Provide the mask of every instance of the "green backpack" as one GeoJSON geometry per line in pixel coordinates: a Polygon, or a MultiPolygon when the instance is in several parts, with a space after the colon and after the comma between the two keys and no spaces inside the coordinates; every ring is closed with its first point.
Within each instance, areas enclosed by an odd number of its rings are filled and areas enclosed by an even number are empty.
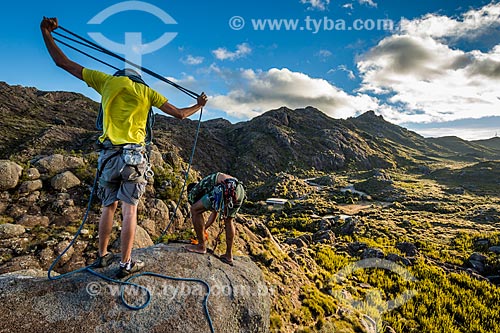
{"type": "Polygon", "coordinates": [[[216,174],[212,174],[202,179],[199,183],[192,183],[188,185],[188,201],[191,205],[195,203],[199,200],[206,194],[210,193],[213,189],[215,185],[215,180],[216,174]]]}

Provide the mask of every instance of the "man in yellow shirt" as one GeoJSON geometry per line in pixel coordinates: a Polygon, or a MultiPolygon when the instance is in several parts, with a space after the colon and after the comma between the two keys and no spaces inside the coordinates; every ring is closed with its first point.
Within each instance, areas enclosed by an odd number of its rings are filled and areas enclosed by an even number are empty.
{"type": "Polygon", "coordinates": [[[103,118],[103,133],[99,139],[104,148],[100,153],[98,167],[103,169],[99,185],[98,194],[102,202],[103,207],[99,225],[99,249],[98,258],[94,266],[99,267],[109,266],[113,259],[113,254],[107,250],[113,223],[113,217],[118,206],[118,201],[122,202],[121,258],[119,276],[123,277],[141,270],[145,263],[132,260],[131,255],[137,222],[137,204],[144,191],[146,181],[144,177],[146,162],[139,156],[144,153],[141,148],[145,144],[147,116],[151,106],[155,106],[162,111],[179,119],[187,118],[199,110],[207,103],[207,96],[203,92],[197,99],[197,103],[189,107],[179,108],[169,103],[165,97],[143,84],[133,81],[126,76],[126,70],[114,76],[85,68],[69,59],[56,44],[51,33],[58,28],[58,22],[56,18],[44,18],[40,26],[43,38],[48,51],[57,66],[84,81],[102,96],[103,118]],[[132,147],[130,161],[126,161],[126,155],[116,154],[116,146],[132,147]]]}

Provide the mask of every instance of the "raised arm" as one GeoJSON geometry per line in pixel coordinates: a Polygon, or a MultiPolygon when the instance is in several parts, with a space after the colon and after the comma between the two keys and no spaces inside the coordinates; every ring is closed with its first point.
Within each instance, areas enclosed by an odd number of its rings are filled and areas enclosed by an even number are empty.
{"type": "Polygon", "coordinates": [[[58,22],[57,18],[45,18],[45,16],[40,25],[40,27],[45,44],[50,55],[58,67],[62,68],[79,79],[83,80],[82,72],[83,68],[81,65],[70,60],[57,45],[54,40],[51,33],[58,28],[58,22]]]}
{"type": "Polygon", "coordinates": [[[208,99],[205,93],[202,93],[197,99],[197,104],[184,108],[178,108],[170,103],[166,102],[160,107],[160,110],[179,119],[184,119],[190,116],[195,113],[199,110],[204,106],[205,106],[208,99]]]}

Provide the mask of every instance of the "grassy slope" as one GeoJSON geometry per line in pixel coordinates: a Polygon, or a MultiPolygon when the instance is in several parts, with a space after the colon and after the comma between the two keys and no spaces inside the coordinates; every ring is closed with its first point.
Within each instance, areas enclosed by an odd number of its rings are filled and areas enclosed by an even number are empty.
{"type": "MultiPolygon", "coordinates": [[[[334,246],[317,244],[302,248],[284,244],[287,238],[314,233],[318,228],[318,219],[311,218],[311,214],[321,215],[348,210],[349,206],[339,203],[344,200],[334,186],[317,194],[311,193],[309,199],[294,201],[294,205],[281,211],[260,211],[261,216],[282,248],[282,253],[265,249],[254,258],[261,265],[269,281],[281,289],[280,295],[274,297],[273,328],[281,332],[327,332],[338,331],[353,332],[361,329],[362,313],[375,317],[385,302],[408,290],[417,290],[416,296],[402,306],[383,315],[380,324],[393,327],[396,332],[498,332],[500,328],[500,311],[496,305],[500,298],[500,289],[467,271],[466,261],[473,252],[481,252],[487,256],[492,268],[489,274],[498,274],[500,267],[499,257],[487,252],[484,246],[477,245],[477,240],[488,239],[491,245],[500,245],[500,221],[497,216],[500,209],[500,197],[484,195],[482,191],[459,194],[450,194],[448,185],[422,175],[385,170],[386,175],[391,178],[395,187],[407,193],[391,206],[385,206],[374,202],[359,213],[360,227],[353,235],[342,236],[335,227],[337,238],[334,246]],[[341,284],[332,279],[340,269],[361,259],[361,252],[351,252],[348,247],[355,242],[361,242],[380,249],[386,254],[392,253],[405,256],[395,245],[399,242],[410,242],[416,245],[419,253],[407,269],[417,278],[417,282],[409,283],[397,275],[381,269],[370,269],[355,273],[341,284]],[[332,295],[341,291],[362,302],[374,287],[380,292],[381,298],[365,303],[361,313],[332,295]]],[[[352,174],[334,174],[339,181],[343,178],[354,183],[363,181],[369,173],[352,174]]],[[[253,205],[251,212],[258,215],[253,205]]]]}
{"type": "Polygon", "coordinates": [[[493,137],[493,138],[482,140],[471,141],[472,143],[479,144],[485,147],[487,147],[494,150],[498,152],[500,152],[500,138],[498,137],[493,137]]]}

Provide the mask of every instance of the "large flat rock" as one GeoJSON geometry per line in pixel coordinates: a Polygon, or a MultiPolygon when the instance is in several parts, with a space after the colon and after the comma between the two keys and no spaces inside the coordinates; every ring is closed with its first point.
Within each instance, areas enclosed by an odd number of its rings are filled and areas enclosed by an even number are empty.
{"type": "MultiPolygon", "coordinates": [[[[148,287],[151,292],[151,302],[146,308],[139,310],[130,310],[120,300],[120,286],[102,279],[87,272],[82,272],[53,281],[39,277],[28,276],[30,271],[0,275],[0,332],[210,332],[207,320],[203,310],[202,302],[206,289],[202,284],[191,282],[182,282],[162,279],[150,276],[142,276],[132,281],[148,287]]],[[[135,250],[133,256],[146,262],[145,271],[177,277],[204,279],[211,286],[211,294],[208,301],[208,308],[216,332],[246,332],[250,333],[269,332],[270,297],[261,271],[248,257],[237,257],[232,267],[223,263],[214,256],[188,253],[178,244],[167,245],[161,244],[147,248],[135,250]]],[[[136,299],[140,303],[144,300],[142,291],[129,288],[126,297],[132,305],[136,299]]],[[[118,268],[118,259],[110,267],[95,270],[109,277],[114,277],[118,268]]]]}

